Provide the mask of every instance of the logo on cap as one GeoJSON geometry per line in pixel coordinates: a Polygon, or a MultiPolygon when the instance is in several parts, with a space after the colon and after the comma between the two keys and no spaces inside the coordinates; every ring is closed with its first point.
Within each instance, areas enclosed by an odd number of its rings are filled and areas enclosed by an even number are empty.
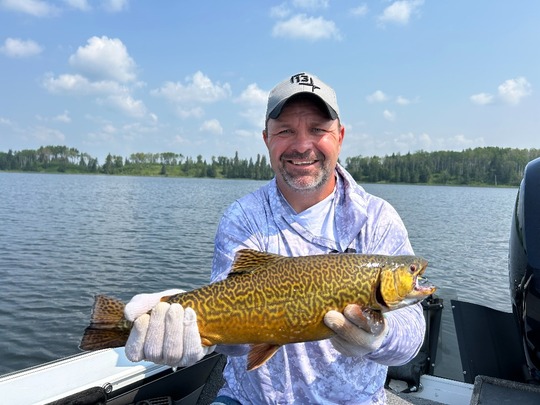
{"type": "Polygon", "coordinates": [[[311,86],[312,90],[314,93],[316,89],[320,89],[320,87],[316,85],[315,84],[312,77],[304,73],[300,73],[300,74],[293,75],[290,80],[291,84],[295,83],[304,86],[311,86]]]}
{"type": "Polygon", "coordinates": [[[275,119],[279,116],[284,105],[291,97],[302,93],[314,95],[323,101],[329,115],[333,119],[338,118],[339,112],[336,97],[334,90],[327,85],[316,76],[303,72],[296,74],[281,82],[272,89],[269,94],[266,113],[266,119],[272,118],[275,119]]]}

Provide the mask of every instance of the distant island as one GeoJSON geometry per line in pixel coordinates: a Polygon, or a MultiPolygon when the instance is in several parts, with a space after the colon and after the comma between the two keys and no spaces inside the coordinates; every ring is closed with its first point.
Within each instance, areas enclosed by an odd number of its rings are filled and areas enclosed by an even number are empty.
{"type": "MultiPolygon", "coordinates": [[[[441,151],[431,152],[419,151],[412,153],[369,157],[365,156],[348,157],[343,164],[359,183],[392,183],[494,186],[519,186],[525,166],[530,161],[540,156],[540,149],[520,149],[493,147],[480,147],[461,151],[441,151]]],[[[99,164],[98,159],[76,149],[65,146],[43,146],[36,150],[29,149],[18,151],[0,152],[0,171],[7,171],[53,173],[81,173],[115,175],[227,178],[266,180],[273,178],[273,172],[265,155],[257,155],[256,159],[240,159],[237,151],[234,157],[213,157],[209,163],[199,155],[194,159],[175,152],[151,153],[135,153],[125,157],[108,154],[103,164],[99,164]]]]}

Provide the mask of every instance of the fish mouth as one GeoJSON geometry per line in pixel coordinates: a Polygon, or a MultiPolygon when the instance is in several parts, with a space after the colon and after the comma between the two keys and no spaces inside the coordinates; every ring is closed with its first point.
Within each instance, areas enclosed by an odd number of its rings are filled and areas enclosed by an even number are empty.
{"type": "Polygon", "coordinates": [[[413,287],[409,296],[412,297],[422,297],[430,295],[435,292],[436,288],[427,278],[423,276],[427,268],[427,263],[422,263],[413,281],[413,287]]]}
{"type": "Polygon", "coordinates": [[[411,297],[420,297],[427,296],[432,294],[436,291],[436,287],[426,278],[419,275],[415,278],[412,292],[408,295],[411,297]]]}

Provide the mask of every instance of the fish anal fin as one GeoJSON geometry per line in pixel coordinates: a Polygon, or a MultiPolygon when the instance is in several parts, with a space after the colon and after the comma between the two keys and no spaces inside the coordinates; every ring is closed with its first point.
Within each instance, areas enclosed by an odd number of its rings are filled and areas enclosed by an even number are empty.
{"type": "Polygon", "coordinates": [[[263,252],[251,249],[241,249],[236,253],[234,261],[229,276],[248,273],[259,270],[258,269],[262,266],[274,260],[282,258],[282,256],[275,254],[263,252]]]}
{"type": "Polygon", "coordinates": [[[261,366],[273,356],[281,346],[279,345],[274,345],[266,343],[262,343],[260,344],[256,344],[251,346],[250,350],[247,357],[247,370],[250,371],[255,369],[261,366]]]}

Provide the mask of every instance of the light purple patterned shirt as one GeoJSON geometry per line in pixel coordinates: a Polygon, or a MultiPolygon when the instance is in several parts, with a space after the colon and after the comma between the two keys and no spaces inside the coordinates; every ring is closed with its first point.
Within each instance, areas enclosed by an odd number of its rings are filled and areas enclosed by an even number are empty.
{"type": "MultiPolygon", "coordinates": [[[[389,333],[379,349],[363,357],[346,357],[335,350],[330,340],[285,345],[264,365],[253,371],[246,371],[247,346],[220,346],[216,350],[229,356],[223,375],[226,382],[219,394],[228,396],[245,404],[385,404],[384,384],[388,365],[404,364],[415,356],[423,341],[425,326],[421,305],[417,304],[385,314],[389,333]]],[[[337,184],[333,201],[335,235],[334,239],[314,234],[296,221],[294,212],[278,190],[275,179],[254,192],[235,201],[223,215],[217,231],[212,276],[213,282],[225,279],[230,270],[236,251],[245,248],[288,256],[303,256],[355,249],[356,253],[394,255],[413,254],[406,230],[399,215],[389,203],[368,193],[358,185],[346,170],[338,165],[336,170],[337,184]]]]}

